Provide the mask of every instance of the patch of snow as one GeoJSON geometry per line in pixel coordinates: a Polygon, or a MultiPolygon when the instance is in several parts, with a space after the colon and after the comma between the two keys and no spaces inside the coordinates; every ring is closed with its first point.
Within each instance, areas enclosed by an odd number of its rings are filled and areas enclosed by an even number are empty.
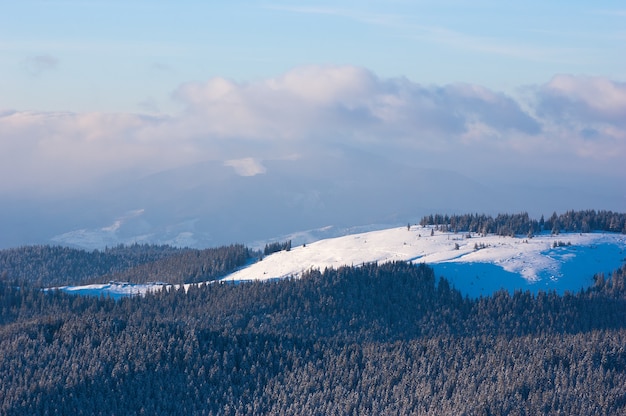
{"type": "Polygon", "coordinates": [[[165,286],[169,288],[173,286],[160,282],[155,282],[143,284],[135,284],[124,282],[110,282],[106,284],[94,284],[79,286],[65,286],[54,288],[65,292],[88,296],[98,296],[110,297],[114,299],[118,299],[122,297],[141,295],[159,290],[165,286]]]}

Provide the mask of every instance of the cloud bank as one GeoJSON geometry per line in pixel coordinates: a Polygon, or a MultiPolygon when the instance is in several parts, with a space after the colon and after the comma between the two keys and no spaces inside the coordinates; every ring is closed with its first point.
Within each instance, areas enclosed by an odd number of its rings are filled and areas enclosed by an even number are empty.
{"type": "Polygon", "coordinates": [[[182,106],[181,113],[164,116],[112,113],[67,113],[0,111],[0,191],[68,189],[94,185],[104,178],[127,172],[143,174],[206,160],[220,161],[242,176],[263,175],[266,169],[263,161],[293,159],[313,148],[322,149],[340,145],[362,149],[405,161],[413,154],[416,162],[432,165],[451,163],[461,172],[470,173],[480,165],[492,163],[549,174],[557,171],[585,173],[617,178],[626,176],[623,163],[626,158],[626,84],[605,78],[559,75],[542,85],[526,86],[520,98],[473,84],[423,85],[404,78],[381,78],[366,69],[349,66],[308,66],[294,69],[277,77],[241,83],[218,77],[203,82],[181,84],[172,95],[182,106]]]}
{"type": "Polygon", "coordinates": [[[579,132],[582,137],[608,140],[613,141],[618,145],[626,140],[626,83],[620,82],[613,82],[604,78],[596,77],[577,77],[566,75],[560,75],[555,77],[548,83],[540,88],[537,95],[538,101],[537,111],[548,121],[562,128],[579,132]]]}

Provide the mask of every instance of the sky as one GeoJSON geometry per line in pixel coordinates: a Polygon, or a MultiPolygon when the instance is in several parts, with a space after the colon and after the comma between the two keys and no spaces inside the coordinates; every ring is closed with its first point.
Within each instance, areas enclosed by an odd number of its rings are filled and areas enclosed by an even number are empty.
{"type": "Polygon", "coordinates": [[[545,186],[590,187],[601,184],[599,192],[612,193],[611,209],[626,211],[626,61],[626,8],[621,1],[529,1],[522,3],[487,1],[329,1],[289,2],[235,0],[227,2],[179,1],[38,1],[2,2],[0,17],[0,195],[80,192],[113,178],[147,175],[206,161],[217,161],[243,178],[269,174],[268,166],[277,161],[291,161],[296,169],[301,158],[315,153],[320,160],[338,147],[364,151],[396,163],[430,168],[443,166],[483,183],[527,186],[540,180],[545,186]]]}

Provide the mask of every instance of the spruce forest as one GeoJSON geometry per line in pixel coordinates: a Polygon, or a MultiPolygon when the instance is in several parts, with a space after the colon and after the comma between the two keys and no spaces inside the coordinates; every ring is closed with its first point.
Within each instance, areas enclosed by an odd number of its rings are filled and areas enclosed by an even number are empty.
{"type": "MultiPolygon", "coordinates": [[[[197,415],[341,415],[420,414],[499,415],[573,414],[626,415],[626,265],[609,274],[596,274],[594,286],[576,293],[497,292],[491,296],[468,299],[425,264],[389,263],[310,271],[300,278],[242,284],[202,283],[191,285],[188,290],[164,287],[161,291],[118,300],[68,294],[60,291],[43,291],[41,287],[111,280],[153,281],[170,275],[170,283],[210,282],[263,254],[240,245],[198,251],[156,246],[119,247],[95,252],[44,246],[0,250],[0,415],[184,414],[197,415]]],[[[585,211],[522,224],[525,216],[432,216],[432,223],[464,230],[474,223],[492,227],[485,232],[534,231],[563,232],[575,223],[592,231],[605,226],[623,232],[625,214],[585,211]]]]}

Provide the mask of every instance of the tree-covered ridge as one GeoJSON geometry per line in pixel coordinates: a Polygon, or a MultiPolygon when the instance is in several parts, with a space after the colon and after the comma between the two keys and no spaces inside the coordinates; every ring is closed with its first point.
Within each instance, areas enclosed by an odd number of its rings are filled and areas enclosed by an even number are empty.
{"type": "Polygon", "coordinates": [[[244,284],[204,284],[185,290],[166,290],[142,297],[113,300],[73,296],[61,292],[45,293],[29,285],[18,288],[7,282],[0,282],[0,378],[0,414],[192,414],[223,415],[282,414],[602,414],[626,414],[626,265],[609,276],[597,276],[595,288],[561,297],[553,293],[505,292],[479,299],[464,298],[444,279],[437,279],[431,267],[400,263],[311,271],[300,279],[244,284]]]}
{"type": "Polygon", "coordinates": [[[474,232],[484,234],[513,235],[526,235],[530,236],[545,231],[554,233],[565,232],[590,232],[597,231],[626,233],[626,214],[609,211],[597,211],[593,210],[575,211],[571,210],[559,215],[553,213],[547,220],[542,216],[539,220],[531,219],[527,213],[513,214],[500,214],[495,217],[483,214],[446,215],[438,214],[425,216],[420,220],[420,225],[435,225],[448,231],[463,232],[474,232]]]}
{"type": "Polygon", "coordinates": [[[0,250],[0,275],[5,279],[32,282],[42,286],[74,285],[114,280],[141,283],[152,281],[165,281],[169,283],[188,283],[215,279],[245,264],[252,254],[244,245],[235,245],[201,250],[158,245],[135,245],[119,246],[102,250],[89,251],[59,246],[28,246],[12,249],[0,250]]]}
{"type": "Polygon", "coordinates": [[[175,248],[170,246],[144,245],[135,244],[127,246],[119,246],[102,250],[89,251],[67,247],[43,245],[31,246],[0,250],[0,274],[5,278],[33,282],[42,285],[52,285],[73,284],[92,281],[100,276],[120,272],[137,266],[141,264],[150,263],[185,251],[185,249],[175,248]]]}
{"type": "Polygon", "coordinates": [[[238,244],[200,250],[192,249],[186,250],[180,253],[150,263],[146,263],[103,277],[104,281],[110,280],[137,283],[142,283],[158,281],[164,281],[171,284],[195,283],[214,280],[225,275],[246,264],[256,254],[243,245],[238,244]]]}
{"type": "MultiPolygon", "coordinates": [[[[144,283],[152,281],[162,281],[173,284],[214,280],[242,266],[252,258],[261,255],[240,244],[202,250],[164,246],[135,244],[128,246],[119,246],[102,250],[89,251],[59,246],[29,246],[0,250],[0,276],[5,279],[24,280],[44,286],[76,285],[114,281],[126,281],[134,283],[144,283]]],[[[587,211],[569,211],[562,215],[553,214],[549,219],[532,220],[527,213],[515,214],[501,214],[494,218],[485,214],[447,215],[426,215],[419,224],[432,225],[448,231],[506,235],[526,235],[530,237],[536,233],[545,232],[584,232],[597,231],[626,232],[626,214],[591,210],[587,211]]],[[[290,250],[292,241],[267,244],[263,253],[267,255],[280,250],[290,250]]]]}

